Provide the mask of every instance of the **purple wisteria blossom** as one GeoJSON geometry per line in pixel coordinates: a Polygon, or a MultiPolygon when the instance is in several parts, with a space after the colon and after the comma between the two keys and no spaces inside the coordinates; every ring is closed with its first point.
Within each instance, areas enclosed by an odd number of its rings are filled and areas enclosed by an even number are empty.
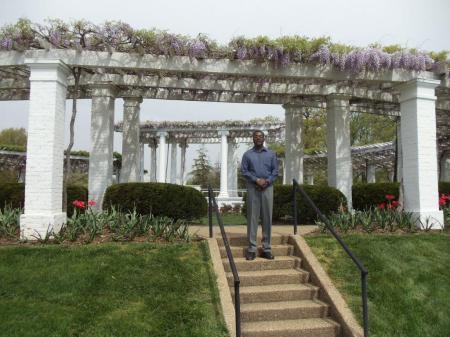
{"type": "Polygon", "coordinates": [[[11,50],[13,46],[13,40],[10,38],[4,38],[0,43],[1,47],[7,50],[11,50]]]}
{"type": "Polygon", "coordinates": [[[239,46],[236,51],[236,58],[240,60],[244,60],[246,58],[247,54],[247,48],[244,46],[239,46]]]}
{"type": "Polygon", "coordinates": [[[189,56],[193,58],[205,58],[207,53],[207,47],[206,43],[200,40],[195,40],[190,42],[189,47],[189,56]]]}
{"type": "Polygon", "coordinates": [[[314,62],[318,62],[323,65],[329,64],[330,62],[330,52],[327,46],[323,45],[321,45],[317,51],[311,55],[310,60],[314,62]]]}

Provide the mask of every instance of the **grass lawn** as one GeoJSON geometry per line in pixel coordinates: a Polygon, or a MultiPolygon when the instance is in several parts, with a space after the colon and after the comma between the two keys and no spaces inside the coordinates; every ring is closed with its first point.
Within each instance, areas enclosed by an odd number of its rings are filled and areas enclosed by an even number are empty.
{"type": "Polygon", "coordinates": [[[219,310],[219,300],[206,243],[172,244],[131,244],[74,245],[68,246],[57,245],[9,246],[0,247],[0,336],[14,337],[86,336],[99,337],[138,336],[196,336],[228,336],[219,310]]]}
{"type": "MultiPolygon", "coordinates": [[[[246,225],[246,219],[245,215],[241,214],[234,214],[230,213],[228,214],[223,214],[222,217],[223,222],[225,226],[230,225],[246,225]]],[[[203,225],[208,225],[208,216],[201,218],[198,224],[203,225]]],[[[216,225],[217,223],[216,216],[214,212],[213,214],[213,224],[216,225]]]]}
{"type": "MultiPolygon", "coordinates": [[[[450,336],[450,235],[445,234],[374,235],[350,234],[342,237],[360,258],[369,270],[368,286],[369,300],[369,328],[372,337],[437,337],[450,336]]],[[[320,235],[322,236],[309,236],[305,238],[345,298],[360,322],[361,318],[360,273],[332,236],[320,235]]]]}

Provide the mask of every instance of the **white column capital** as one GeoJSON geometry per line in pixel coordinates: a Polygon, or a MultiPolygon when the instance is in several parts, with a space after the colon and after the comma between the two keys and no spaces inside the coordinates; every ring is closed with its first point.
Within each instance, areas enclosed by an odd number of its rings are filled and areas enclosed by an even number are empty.
{"type": "Polygon", "coordinates": [[[285,114],[298,114],[303,113],[306,108],[306,106],[301,104],[287,103],[285,104],[282,105],[282,106],[285,110],[285,114]]]}
{"type": "Polygon", "coordinates": [[[418,78],[401,84],[396,87],[400,92],[399,102],[401,103],[419,98],[423,100],[430,100],[434,101],[437,99],[435,93],[435,88],[441,84],[439,80],[426,79],[418,78]]]}
{"type": "Polygon", "coordinates": [[[326,98],[327,102],[327,106],[330,105],[330,106],[339,107],[346,107],[350,105],[350,100],[351,96],[342,94],[332,93],[333,94],[329,94],[326,98]]]}
{"type": "Polygon", "coordinates": [[[223,137],[225,136],[229,136],[230,132],[227,130],[220,130],[219,129],[218,134],[223,137]]]}
{"type": "Polygon", "coordinates": [[[124,102],[124,106],[129,107],[134,107],[138,106],[142,103],[143,99],[142,97],[138,96],[131,96],[129,97],[123,97],[124,102]]]}
{"type": "Polygon", "coordinates": [[[30,69],[30,74],[29,81],[42,81],[57,82],[63,86],[67,87],[67,77],[71,72],[70,68],[62,61],[58,59],[25,59],[24,63],[28,65],[30,69]]]}
{"type": "Polygon", "coordinates": [[[157,131],[157,136],[160,138],[165,137],[163,138],[167,138],[169,136],[168,132],[164,131],[159,131],[158,133],[157,131]]]}
{"type": "Polygon", "coordinates": [[[96,83],[89,85],[90,90],[91,88],[91,96],[94,97],[108,97],[115,98],[117,93],[118,88],[116,86],[109,83],[96,83]]]}

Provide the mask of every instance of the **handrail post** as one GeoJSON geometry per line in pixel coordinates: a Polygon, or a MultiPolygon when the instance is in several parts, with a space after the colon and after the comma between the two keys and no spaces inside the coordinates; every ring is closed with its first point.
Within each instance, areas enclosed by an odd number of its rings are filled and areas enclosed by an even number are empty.
{"type": "Polygon", "coordinates": [[[212,218],[212,201],[211,188],[212,187],[208,186],[208,215],[209,233],[209,237],[211,238],[213,237],[212,218]]]}
{"type": "Polygon", "coordinates": [[[368,305],[367,284],[367,272],[365,271],[361,271],[361,279],[362,285],[361,283],[362,291],[363,312],[363,321],[364,333],[364,337],[369,337],[368,320],[368,305]]]}
{"type": "Polygon", "coordinates": [[[293,180],[293,200],[294,224],[294,235],[297,235],[298,213],[297,206],[297,184],[294,178],[293,180]]]}
{"type": "Polygon", "coordinates": [[[240,283],[239,281],[235,281],[234,283],[235,293],[235,313],[236,333],[236,337],[241,337],[241,326],[240,307],[240,283]]]}

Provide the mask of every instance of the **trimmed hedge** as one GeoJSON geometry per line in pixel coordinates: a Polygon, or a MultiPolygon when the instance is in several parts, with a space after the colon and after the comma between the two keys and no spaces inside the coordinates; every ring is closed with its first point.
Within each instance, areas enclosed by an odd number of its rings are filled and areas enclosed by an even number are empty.
{"type": "MultiPolygon", "coordinates": [[[[24,208],[24,197],[25,185],[22,183],[2,183],[0,186],[0,208],[3,209],[7,204],[13,208],[24,208]]],[[[67,189],[68,196],[67,207],[67,213],[70,217],[73,213],[74,208],[72,204],[73,201],[78,199],[79,200],[87,201],[88,195],[88,191],[85,187],[77,185],[70,185],[67,189]]]]}
{"type": "MultiPolygon", "coordinates": [[[[353,186],[352,191],[353,204],[353,208],[357,210],[366,210],[371,207],[375,207],[379,204],[387,201],[385,196],[388,194],[393,194],[398,201],[399,193],[399,183],[372,183],[368,184],[357,184],[353,186]]],[[[450,195],[450,182],[440,182],[438,187],[439,191],[439,195],[444,194],[450,195]]]]}
{"type": "Polygon", "coordinates": [[[366,210],[372,207],[375,207],[379,204],[387,201],[385,196],[388,194],[391,194],[395,196],[396,200],[398,200],[399,194],[399,183],[371,183],[367,184],[357,184],[353,185],[352,190],[352,196],[353,208],[357,210],[366,210]]]}
{"type": "MultiPolygon", "coordinates": [[[[346,198],[340,191],[334,188],[322,185],[302,185],[303,188],[324,215],[328,215],[334,212],[337,212],[340,206],[346,206],[346,198]]],[[[293,189],[292,185],[274,185],[273,212],[273,220],[279,221],[284,220],[293,216],[292,197],[293,199],[293,189]]],[[[298,192],[297,198],[298,208],[298,221],[302,224],[312,224],[317,218],[316,214],[313,209],[309,207],[298,192]]],[[[247,201],[245,197],[243,211],[245,215],[247,201]]]]}
{"type": "Polygon", "coordinates": [[[133,211],[134,207],[139,214],[152,214],[155,216],[166,216],[176,220],[181,219],[190,220],[200,218],[206,215],[207,211],[207,202],[205,197],[196,189],[189,187],[172,184],[162,183],[122,183],[110,186],[106,191],[103,203],[103,209],[107,209],[113,207],[122,211],[133,211]]]}

